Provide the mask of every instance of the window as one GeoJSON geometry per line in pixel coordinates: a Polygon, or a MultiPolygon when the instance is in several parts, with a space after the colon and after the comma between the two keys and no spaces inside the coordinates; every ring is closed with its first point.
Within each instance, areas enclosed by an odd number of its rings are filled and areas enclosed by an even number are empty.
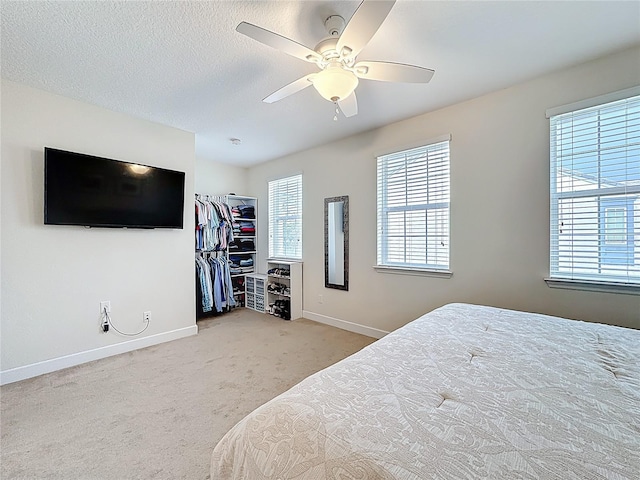
{"type": "Polygon", "coordinates": [[[268,185],[269,205],[269,258],[295,259],[302,259],[302,174],[277,180],[270,181],[268,185]]]}
{"type": "Polygon", "coordinates": [[[551,247],[550,270],[552,279],[635,286],[640,286],[640,95],[634,95],[560,113],[550,116],[551,150],[551,247]]]}
{"type": "Polygon", "coordinates": [[[447,140],[439,141],[421,147],[381,156],[377,160],[377,205],[378,221],[377,262],[379,267],[395,267],[399,269],[448,270],[449,266],[449,193],[450,187],[449,140],[447,136],[447,140]]]}

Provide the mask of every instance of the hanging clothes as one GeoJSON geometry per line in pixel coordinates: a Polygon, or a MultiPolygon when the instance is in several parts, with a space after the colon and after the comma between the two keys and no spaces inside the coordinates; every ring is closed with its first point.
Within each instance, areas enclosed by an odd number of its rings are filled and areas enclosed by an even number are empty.
{"type": "MultiPolygon", "coordinates": [[[[232,209],[226,202],[226,197],[195,194],[195,223],[196,278],[198,314],[210,312],[222,312],[238,305],[244,305],[244,299],[238,291],[238,275],[254,271],[253,258],[246,259],[247,252],[255,251],[255,242],[251,239],[246,242],[239,240],[236,244],[234,232],[242,233],[239,225],[234,224],[234,216],[242,215],[248,218],[255,218],[255,208],[232,209]],[[242,258],[231,261],[226,255],[231,250],[238,251],[242,258]],[[237,302],[234,294],[234,279],[236,284],[237,302]]],[[[255,222],[243,222],[244,234],[255,236],[255,222]]]]}
{"type": "Polygon", "coordinates": [[[233,219],[231,208],[227,204],[212,199],[206,195],[196,195],[195,200],[195,217],[196,221],[195,236],[196,250],[201,251],[219,251],[226,250],[229,244],[234,241],[233,232],[233,219]]]}
{"type": "Polygon", "coordinates": [[[233,290],[230,268],[226,258],[222,256],[217,258],[211,257],[206,259],[199,255],[196,255],[196,270],[198,277],[202,300],[202,311],[206,313],[212,311],[220,313],[225,310],[236,306],[233,290]]]}
{"type": "Polygon", "coordinates": [[[202,298],[202,311],[206,313],[212,311],[213,301],[213,284],[211,276],[211,271],[206,261],[198,255],[196,255],[196,271],[198,275],[202,298]]]}

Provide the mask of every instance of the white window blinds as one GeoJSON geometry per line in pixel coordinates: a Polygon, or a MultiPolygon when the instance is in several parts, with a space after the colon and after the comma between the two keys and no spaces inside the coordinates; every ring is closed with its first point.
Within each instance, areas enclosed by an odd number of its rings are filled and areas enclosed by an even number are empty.
{"type": "Polygon", "coordinates": [[[269,205],[269,258],[302,259],[302,174],[277,180],[270,181],[268,185],[269,205]]]}
{"type": "Polygon", "coordinates": [[[449,140],[382,156],[377,158],[377,201],[378,223],[377,262],[379,266],[404,267],[423,269],[449,269],[449,199],[450,185],[449,140]]]}
{"type": "Polygon", "coordinates": [[[550,273],[552,278],[613,283],[640,284],[640,95],[550,117],[551,197],[551,240],[550,273]]]}

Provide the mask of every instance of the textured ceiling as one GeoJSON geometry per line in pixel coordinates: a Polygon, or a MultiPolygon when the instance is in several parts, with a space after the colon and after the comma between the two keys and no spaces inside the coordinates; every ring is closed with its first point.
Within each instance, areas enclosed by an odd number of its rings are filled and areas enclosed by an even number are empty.
{"type": "Polygon", "coordinates": [[[195,133],[197,156],[240,166],[255,164],[429,111],[524,81],[541,74],[575,64],[640,43],[640,1],[562,1],[442,2],[399,0],[376,35],[357,58],[415,64],[437,70],[430,84],[394,84],[363,80],[357,88],[359,115],[333,122],[334,106],[309,88],[272,105],[260,100],[284,85],[315,70],[314,66],[258,43],[234,31],[240,21],[254,23],[313,48],[326,34],[322,21],[331,14],[338,14],[349,20],[359,1],[314,2],[249,1],[1,1],[1,65],[3,78],[195,133]],[[241,145],[232,145],[230,138],[241,138],[241,145]]]}

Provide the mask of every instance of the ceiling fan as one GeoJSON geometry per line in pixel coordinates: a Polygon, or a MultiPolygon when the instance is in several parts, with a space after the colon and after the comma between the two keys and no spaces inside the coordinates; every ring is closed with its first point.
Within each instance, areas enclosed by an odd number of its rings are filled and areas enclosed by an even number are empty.
{"type": "Polygon", "coordinates": [[[328,16],[325,23],[329,36],[320,41],[313,50],[290,39],[247,22],[240,23],[236,28],[238,32],[262,43],[305,61],[316,64],[320,71],[305,76],[285,86],[263,99],[267,103],[275,102],[313,85],[320,95],[326,99],[337,104],[346,118],[357,114],[358,110],[355,91],[360,79],[374,80],[391,82],[428,83],[434,74],[433,70],[417,66],[388,62],[366,61],[357,61],[356,57],[371,39],[385,20],[396,0],[363,0],[346,26],[343,18],[337,15],[328,16]]]}

